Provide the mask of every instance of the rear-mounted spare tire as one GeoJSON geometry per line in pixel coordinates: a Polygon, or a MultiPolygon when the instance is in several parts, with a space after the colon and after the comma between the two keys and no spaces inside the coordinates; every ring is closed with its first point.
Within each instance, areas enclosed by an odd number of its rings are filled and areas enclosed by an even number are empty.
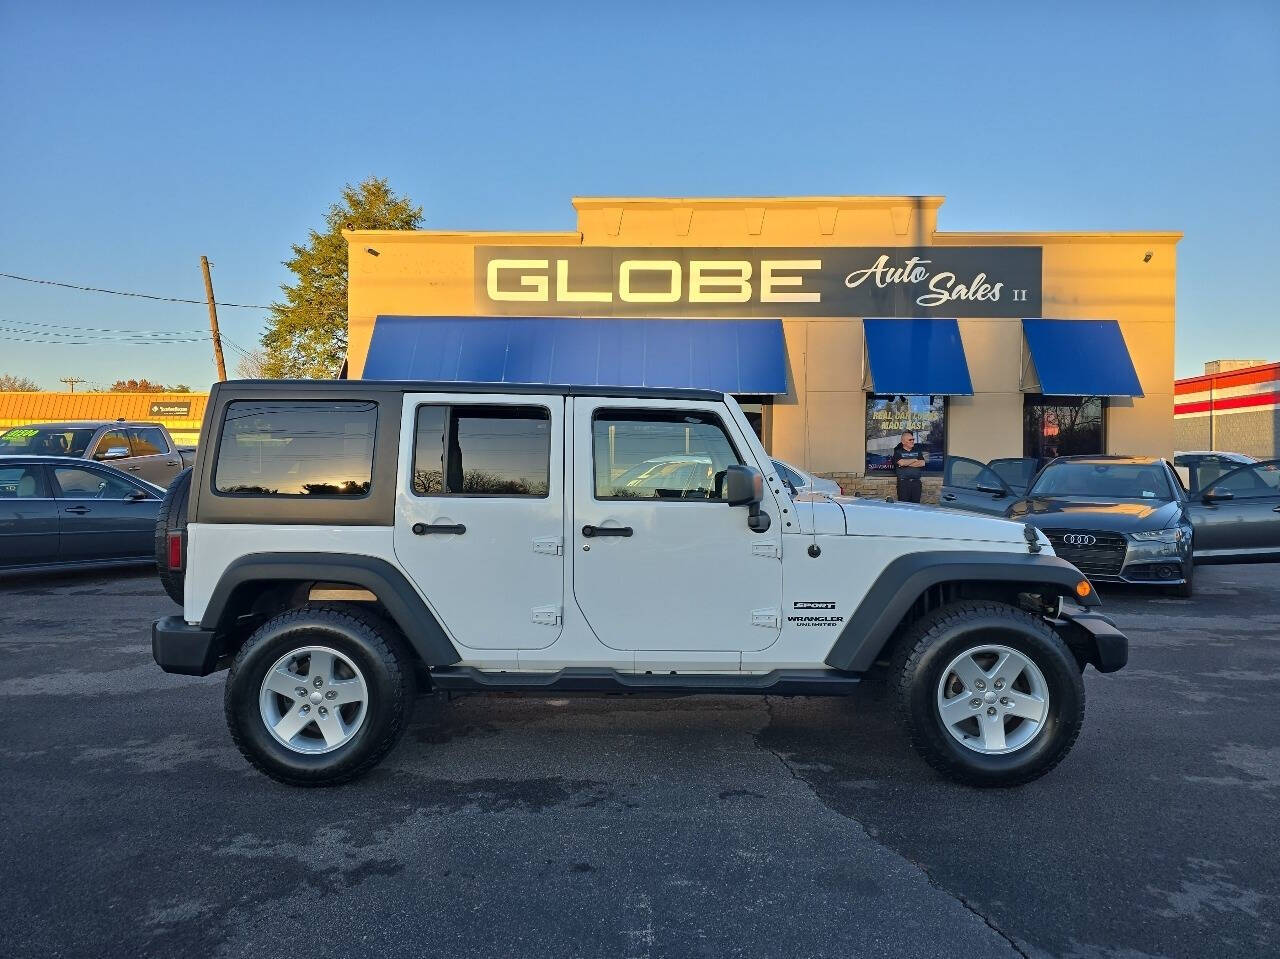
{"type": "Polygon", "coordinates": [[[188,504],[192,470],[189,466],[178,474],[166,491],[158,511],[155,534],[155,550],[158,573],[165,592],[180,606],[184,601],[184,583],[187,547],[188,504]]]}

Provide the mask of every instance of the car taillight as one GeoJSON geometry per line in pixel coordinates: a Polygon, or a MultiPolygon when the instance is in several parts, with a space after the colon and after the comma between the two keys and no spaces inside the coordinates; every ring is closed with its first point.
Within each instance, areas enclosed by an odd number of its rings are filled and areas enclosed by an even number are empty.
{"type": "Polygon", "coordinates": [[[171,531],[168,535],[168,566],[170,570],[179,571],[183,570],[183,535],[181,531],[171,531]]]}

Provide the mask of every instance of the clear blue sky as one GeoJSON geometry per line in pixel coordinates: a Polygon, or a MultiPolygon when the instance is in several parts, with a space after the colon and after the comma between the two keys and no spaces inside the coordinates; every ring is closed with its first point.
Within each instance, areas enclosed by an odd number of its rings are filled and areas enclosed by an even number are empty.
{"type": "MultiPolygon", "coordinates": [[[[0,272],[184,297],[202,297],[199,255],[211,256],[219,300],[268,304],[287,275],[281,262],[348,182],[379,174],[424,206],[429,228],[564,229],[574,224],[571,195],[943,194],[942,230],[1180,229],[1177,373],[1196,373],[1207,358],[1244,355],[1280,359],[1280,325],[1273,287],[1280,279],[1280,4],[1273,2],[1178,3],[982,4],[405,3],[34,4],[0,0],[0,272]]],[[[0,279],[0,371],[23,373],[54,389],[67,374],[98,382],[133,376],[205,387],[214,374],[207,346],[56,346],[14,342],[18,325],[201,330],[204,309],[62,291],[0,279]]],[[[263,325],[258,312],[224,309],[224,332],[235,343],[252,347],[263,325]]]]}

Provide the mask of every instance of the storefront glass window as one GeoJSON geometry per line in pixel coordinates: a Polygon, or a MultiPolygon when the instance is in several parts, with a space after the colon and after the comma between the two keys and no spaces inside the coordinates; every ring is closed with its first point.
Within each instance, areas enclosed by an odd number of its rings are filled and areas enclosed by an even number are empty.
{"type": "Polygon", "coordinates": [[[1091,455],[1105,452],[1103,429],[1104,400],[1099,397],[1047,397],[1040,395],[1027,395],[1024,401],[1024,456],[1045,460],[1064,455],[1091,455]]]}
{"type": "Polygon", "coordinates": [[[866,470],[868,474],[880,473],[885,474],[892,473],[891,455],[903,432],[909,430],[915,433],[917,450],[923,453],[927,462],[926,472],[941,473],[946,453],[946,397],[924,395],[902,396],[870,395],[867,400],[866,413],[866,470]]]}

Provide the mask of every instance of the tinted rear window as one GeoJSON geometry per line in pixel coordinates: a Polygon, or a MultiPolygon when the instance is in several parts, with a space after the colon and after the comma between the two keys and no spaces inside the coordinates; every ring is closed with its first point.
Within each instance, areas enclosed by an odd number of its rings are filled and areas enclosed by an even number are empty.
{"type": "Polygon", "coordinates": [[[292,496],[363,496],[369,493],[372,475],[374,439],[377,415],[377,403],[349,401],[334,402],[314,401],[270,402],[239,401],[228,404],[222,429],[215,472],[215,489],[220,493],[292,496]]]}
{"type": "Polygon", "coordinates": [[[417,414],[413,491],[419,496],[475,495],[547,497],[549,490],[550,468],[550,412],[544,407],[487,405],[432,406],[421,406],[417,414]]]}

